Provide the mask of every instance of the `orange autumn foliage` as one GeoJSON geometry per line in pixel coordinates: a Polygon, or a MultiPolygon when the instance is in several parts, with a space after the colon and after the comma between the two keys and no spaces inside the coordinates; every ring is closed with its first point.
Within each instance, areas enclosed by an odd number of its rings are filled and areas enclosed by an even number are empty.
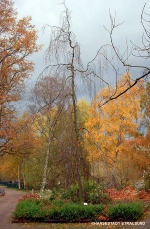
{"type": "MultiPolygon", "coordinates": [[[[123,148],[124,150],[126,140],[134,137],[138,135],[138,121],[143,118],[141,111],[140,104],[140,98],[142,93],[144,89],[142,80],[133,88],[115,100],[110,101],[109,103],[99,108],[99,103],[103,97],[109,97],[109,95],[114,93],[116,87],[109,88],[105,88],[98,93],[92,102],[91,107],[89,114],[89,118],[86,124],[86,128],[89,130],[86,136],[87,145],[86,143],[89,159],[92,163],[99,160],[101,162],[105,165],[105,174],[109,171],[114,175],[121,160],[120,160],[123,156],[123,148]]],[[[129,81],[130,84],[130,78],[128,74],[124,74],[118,84],[118,91],[120,92],[125,89],[125,82],[129,81]]]]}
{"type": "Polygon", "coordinates": [[[145,89],[143,94],[141,97],[141,105],[142,111],[144,115],[144,120],[142,124],[144,124],[143,130],[143,134],[140,135],[133,139],[128,140],[126,143],[126,149],[129,149],[130,153],[132,156],[132,160],[137,164],[140,169],[143,168],[143,170],[147,171],[148,173],[150,170],[150,118],[150,82],[149,82],[145,85],[145,89]]]}
{"type": "Polygon", "coordinates": [[[3,150],[1,153],[2,158],[1,156],[0,167],[0,179],[17,179],[18,170],[18,166],[22,166],[25,162],[36,156],[40,150],[40,148],[43,143],[40,137],[35,131],[35,130],[32,119],[31,118],[25,111],[22,116],[17,119],[15,123],[15,127],[14,134],[12,138],[7,144],[7,146],[5,150],[5,155],[2,155],[3,150]]]}
{"type": "Polygon", "coordinates": [[[14,154],[27,155],[34,152],[33,151],[34,149],[38,150],[39,147],[41,143],[42,143],[40,138],[36,132],[35,131],[32,123],[32,119],[26,112],[12,124],[14,124],[12,131],[10,126],[9,134],[9,138],[11,135],[11,137],[7,143],[7,146],[1,144],[1,156],[5,154],[3,154],[3,148],[5,153],[6,154],[14,154]]]}
{"type": "Polygon", "coordinates": [[[7,147],[7,143],[13,138],[14,134],[14,121],[16,117],[16,114],[14,106],[14,102],[17,102],[21,98],[20,96],[22,89],[24,86],[24,82],[29,76],[33,70],[34,63],[28,59],[30,55],[40,50],[41,46],[36,44],[37,38],[37,33],[34,27],[31,23],[31,17],[27,17],[17,20],[17,13],[15,9],[11,0],[2,0],[0,6],[0,60],[0,140],[1,138],[0,147],[0,152],[4,154],[7,147]]]}

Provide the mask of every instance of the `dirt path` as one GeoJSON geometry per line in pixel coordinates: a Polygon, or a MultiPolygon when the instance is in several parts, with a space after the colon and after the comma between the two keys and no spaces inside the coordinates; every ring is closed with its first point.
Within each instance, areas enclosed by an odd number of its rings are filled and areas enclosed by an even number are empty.
{"type": "Polygon", "coordinates": [[[148,219],[145,219],[145,225],[143,226],[138,225],[136,226],[130,225],[132,226],[125,225],[115,226],[107,226],[109,225],[104,226],[100,225],[84,224],[37,224],[39,223],[33,224],[12,224],[11,221],[11,217],[17,203],[20,198],[25,195],[25,192],[15,190],[11,189],[5,188],[5,196],[0,197],[0,229],[23,229],[25,228],[36,229],[81,229],[91,228],[92,229],[105,229],[107,228],[126,229],[132,228],[137,229],[149,229],[150,227],[150,215],[148,215],[148,219]]]}
{"type": "Polygon", "coordinates": [[[5,195],[0,197],[0,229],[9,229],[13,228],[10,221],[11,220],[12,212],[13,212],[18,201],[21,197],[25,195],[25,192],[6,188],[4,187],[0,187],[5,189],[5,195]]]}

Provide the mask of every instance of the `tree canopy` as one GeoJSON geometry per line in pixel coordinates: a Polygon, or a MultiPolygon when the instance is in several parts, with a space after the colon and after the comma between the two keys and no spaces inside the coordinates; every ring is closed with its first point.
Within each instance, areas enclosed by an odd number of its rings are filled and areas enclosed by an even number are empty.
{"type": "Polygon", "coordinates": [[[41,46],[36,44],[37,38],[37,33],[34,27],[31,23],[31,17],[26,17],[19,20],[17,18],[17,12],[14,8],[14,3],[10,0],[2,0],[0,6],[0,61],[0,128],[0,136],[1,140],[0,144],[1,154],[11,151],[11,149],[7,150],[7,143],[13,138],[14,132],[14,122],[16,115],[16,111],[14,107],[15,102],[21,99],[21,95],[22,89],[25,85],[24,82],[29,76],[32,72],[34,68],[34,63],[27,58],[34,53],[39,51],[41,46]]]}

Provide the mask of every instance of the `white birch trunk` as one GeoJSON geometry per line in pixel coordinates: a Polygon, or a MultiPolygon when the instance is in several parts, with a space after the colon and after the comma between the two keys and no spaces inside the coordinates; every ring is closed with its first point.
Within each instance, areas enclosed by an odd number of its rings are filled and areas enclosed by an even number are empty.
{"type": "Polygon", "coordinates": [[[47,170],[49,158],[50,150],[50,140],[49,138],[47,153],[46,154],[44,168],[43,174],[43,178],[42,182],[41,191],[44,191],[46,185],[47,179],[47,170]]]}

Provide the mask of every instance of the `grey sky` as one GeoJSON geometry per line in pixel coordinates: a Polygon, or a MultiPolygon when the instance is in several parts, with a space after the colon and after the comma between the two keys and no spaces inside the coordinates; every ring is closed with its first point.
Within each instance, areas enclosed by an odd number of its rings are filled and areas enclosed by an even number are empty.
{"type": "MultiPolygon", "coordinates": [[[[143,7],[146,2],[146,9],[147,13],[150,13],[150,1],[146,0],[79,0],[78,1],[72,0],[66,0],[65,2],[67,7],[73,13],[71,14],[72,20],[72,30],[76,36],[77,40],[81,46],[81,53],[82,59],[84,64],[92,59],[96,53],[97,50],[103,45],[110,43],[109,36],[108,32],[103,28],[105,27],[110,28],[109,10],[113,16],[116,12],[116,20],[118,23],[125,22],[115,30],[114,37],[114,43],[118,46],[120,50],[125,50],[126,40],[127,39],[130,46],[130,39],[136,44],[141,44],[141,39],[143,31],[142,26],[140,22],[140,16],[143,7]]],[[[50,31],[48,27],[43,35],[42,28],[45,24],[54,25],[59,25],[60,18],[60,14],[64,9],[63,5],[61,4],[62,0],[14,0],[15,6],[18,12],[18,17],[21,18],[24,16],[32,16],[32,22],[35,26],[38,31],[39,38],[38,41],[39,44],[44,44],[42,51],[34,55],[32,58],[35,63],[35,71],[32,79],[35,80],[40,73],[44,69],[43,58],[44,51],[48,47],[50,35],[50,31]]]]}

